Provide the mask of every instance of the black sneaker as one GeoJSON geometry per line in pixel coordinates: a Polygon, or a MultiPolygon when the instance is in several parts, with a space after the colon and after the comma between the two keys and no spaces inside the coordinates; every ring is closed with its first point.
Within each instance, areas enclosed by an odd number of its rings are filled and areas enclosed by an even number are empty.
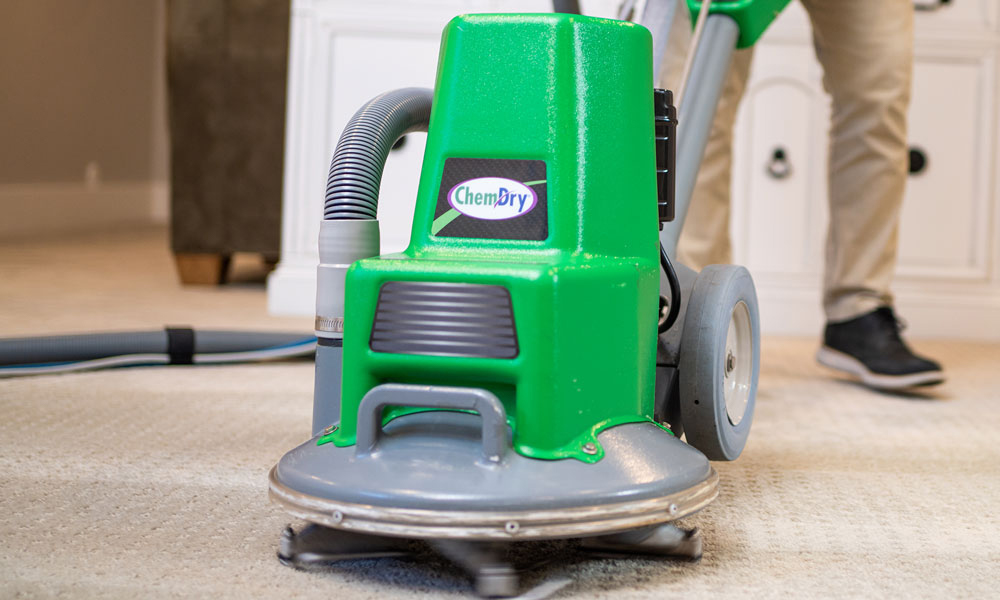
{"type": "Polygon", "coordinates": [[[864,384],[875,389],[900,389],[915,386],[940,384],[944,379],[943,371],[937,362],[915,355],[900,337],[901,325],[890,307],[884,306],[864,315],[845,321],[826,324],[824,335],[824,343],[817,355],[818,362],[828,367],[856,376],[864,384]]]}

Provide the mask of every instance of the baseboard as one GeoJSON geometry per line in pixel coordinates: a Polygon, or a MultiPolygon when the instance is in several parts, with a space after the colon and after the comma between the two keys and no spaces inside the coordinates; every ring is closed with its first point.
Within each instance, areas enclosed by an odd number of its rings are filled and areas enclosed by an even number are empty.
{"type": "MultiPolygon", "coordinates": [[[[939,286],[912,284],[895,286],[895,309],[906,324],[906,338],[939,338],[996,341],[1000,340],[1000,288],[985,286],[973,291],[941,290],[939,286]]],[[[763,334],[771,335],[820,336],[825,323],[818,285],[807,288],[801,285],[757,283],[757,288],[763,334]]]]}
{"type": "Polygon", "coordinates": [[[962,295],[929,292],[920,294],[902,294],[898,296],[896,302],[899,314],[906,320],[908,337],[923,338],[943,338],[977,340],[996,342],[1000,340],[1000,290],[995,289],[976,294],[962,295]]]}
{"type": "Polygon", "coordinates": [[[169,214],[169,192],[166,182],[141,182],[105,183],[91,186],[81,183],[0,184],[0,238],[9,239],[102,229],[127,224],[167,223],[169,214]]]}
{"type": "MultiPolygon", "coordinates": [[[[984,288],[974,293],[936,290],[912,285],[905,285],[896,290],[897,311],[907,321],[907,338],[944,338],[995,341],[1000,340],[1000,289],[984,288]]],[[[801,282],[789,283],[758,282],[757,287],[762,327],[764,335],[812,336],[818,339],[825,324],[818,285],[805,285],[801,282]]],[[[278,315],[313,315],[315,308],[315,263],[282,262],[268,280],[268,305],[270,313],[278,315]]]]}
{"type": "Polygon", "coordinates": [[[155,181],[150,184],[150,217],[153,223],[160,225],[165,225],[169,223],[170,217],[170,187],[168,181],[155,181]]]}
{"type": "Polygon", "coordinates": [[[316,299],[316,261],[297,262],[283,258],[274,271],[269,275],[267,283],[267,290],[268,312],[273,315],[288,316],[306,316],[315,315],[316,299]]]}

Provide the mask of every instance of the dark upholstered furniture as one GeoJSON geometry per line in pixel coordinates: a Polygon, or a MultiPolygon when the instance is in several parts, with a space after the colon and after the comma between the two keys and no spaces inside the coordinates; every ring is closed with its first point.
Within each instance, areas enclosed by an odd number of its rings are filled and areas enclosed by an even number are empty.
{"type": "Polygon", "coordinates": [[[279,249],[289,14],[289,0],[168,0],[167,60],[169,116],[171,143],[171,239],[180,277],[186,283],[221,283],[224,279],[230,256],[236,252],[257,252],[270,261],[277,261],[279,249]]]}

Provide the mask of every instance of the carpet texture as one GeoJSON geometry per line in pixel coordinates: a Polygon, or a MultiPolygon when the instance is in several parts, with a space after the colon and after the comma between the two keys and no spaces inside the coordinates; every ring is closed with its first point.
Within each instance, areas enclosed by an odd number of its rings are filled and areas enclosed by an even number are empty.
{"type": "MultiPolygon", "coordinates": [[[[275,557],[279,532],[292,520],[267,501],[267,472],[283,453],[309,436],[313,365],[305,361],[249,366],[142,368],[0,381],[0,597],[145,598],[471,598],[470,581],[446,562],[430,557],[355,561],[322,571],[300,572],[280,565],[275,557]]],[[[561,577],[573,580],[556,598],[781,597],[933,598],[1000,597],[1000,345],[928,340],[916,346],[944,362],[948,383],[915,395],[881,395],[833,377],[814,364],[815,339],[764,339],[758,407],[749,444],[739,461],[714,464],[721,475],[721,497],[704,511],[683,521],[704,531],[705,557],[696,564],[641,558],[596,559],[563,542],[523,551],[522,560],[546,559],[524,576],[526,586],[561,577]]],[[[267,317],[259,270],[251,260],[237,265],[237,284],[219,288],[180,288],[176,283],[163,231],[153,230],[77,239],[0,246],[0,336],[156,327],[169,323],[217,327],[310,330],[310,319],[267,317]]]]}

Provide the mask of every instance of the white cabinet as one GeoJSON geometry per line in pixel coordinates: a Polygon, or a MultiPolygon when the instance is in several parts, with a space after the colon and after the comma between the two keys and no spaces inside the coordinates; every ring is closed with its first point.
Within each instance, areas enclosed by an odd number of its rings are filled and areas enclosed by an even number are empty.
{"type": "MultiPolygon", "coordinates": [[[[271,313],[313,315],[315,298],[315,272],[318,261],[317,240],[328,166],[341,131],[355,111],[378,93],[404,87],[433,87],[441,32],[447,23],[457,14],[483,12],[551,12],[550,0],[368,0],[293,0],[290,43],[281,260],[268,282],[268,302],[271,313]]],[[[380,194],[379,215],[383,252],[399,251],[407,246],[426,134],[409,135],[406,144],[391,153],[385,168],[380,194]]],[[[618,0],[582,0],[584,13],[601,16],[613,16],[618,0]]]]}
{"type": "MultiPolygon", "coordinates": [[[[993,0],[954,0],[935,11],[917,13],[913,91],[909,118],[911,147],[925,162],[923,169],[909,176],[902,215],[898,266],[894,288],[897,303],[915,335],[947,336],[1000,339],[1000,237],[998,131],[998,4],[993,0]]],[[[815,335],[823,325],[819,290],[827,218],[826,168],[829,101],[820,84],[822,72],[814,57],[808,20],[800,5],[793,3],[758,45],[745,99],[738,118],[735,142],[732,228],[735,260],[749,267],[757,282],[765,332],[815,335]],[[779,148],[791,167],[789,176],[776,179],[766,168],[779,148]]]]}
{"type": "Polygon", "coordinates": [[[898,273],[904,277],[929,279],[983,280],[989,277],[989,223],[994,197],[989,188],[997,163],[992,145],[995,114],[993,94],[987,92],[994,87],[995,63],[994,53],[973,53],[948,57],[919,52],[915,66],[910,126],[911,150],[927,156],[924,171],[910,174],[901,225],[900,255],[898,273]]]}
{"type": "MultiPolygon", "coordinates": [[[[916,334],[1000,339],[1000,174],[997,55],[1000,50],[1000,3],[995,0],[952,0],[937,11],[918,12],[914,85],[910,119],[911,143],[927,157],[925,170],[910,177],[902,220],[898,274],[895,287],[899,306],[916,334]]],[[[441,29],[455,15],[467,12],[542,12],[552,10],[549,0],[369,0],[293,0],[281,262],[268,283],[270,309],[276,313],[313,313],[317,237],[328,163],[341,131],[353,112],[377,93],[406,86],[433,87],[441,29]]],[[[757,282],[765,332],[815,335],[822,326],[819,287],[826,222],[826,166],[829,101],[821,86],[821,70],[814,57],[808,20],[800,5],[793,2],[758,45],[747,94],[738,119],[735,143],[732,230],[736,260],[749,267],[757,282]],[[792,171],[780,179],[767,172],[776,150],[782,152],[792,171]]],[[[413,133],[404,146],[390,155],[383,180],[379,214],[385,251],[396,251],[407,245],[425,136],[413,133]]],[[[584,13],[612,17],[619,0],[582,0],[584,13]]],[[[922,4],[935,5],[939,0],[916,0],[922,4]]]]}
{"type": "MultiPolygon", "coordinates": [[[[482,0],[444,0],[421,2],[356,2],[352,0],[293,0],[292,6],[287,107],[281,262],[268,280],[268,304],[274,314],[314,314],[318,234],[329,162],[343,128],[357,109],[379,93],[404,87],[433,87],[441,30],[453,16],[462,12],[487,10],[490,3],[482,0]]],[[[382,181],[379,212],[383,252],[399,251],[407,245],[426,134],[409,135],[406,143],[389,155],[382,181]]]]}
{"type": "Polygon", "coordinates": [[[817,235],[822,229],[822,205],[808,200],[825,177],[826,129],[823,123],[828,112],[821,93],[814,85],[819,76],[811,48],[795,46],[772,46],[757,48],[753,72],[738,120],[739,132],[735,139],[733,189],[734,198],[732,222],[735,260],[750,267],[755,277],[765,275],[808,276],[819,269],[821,256],[817,235]]]}

